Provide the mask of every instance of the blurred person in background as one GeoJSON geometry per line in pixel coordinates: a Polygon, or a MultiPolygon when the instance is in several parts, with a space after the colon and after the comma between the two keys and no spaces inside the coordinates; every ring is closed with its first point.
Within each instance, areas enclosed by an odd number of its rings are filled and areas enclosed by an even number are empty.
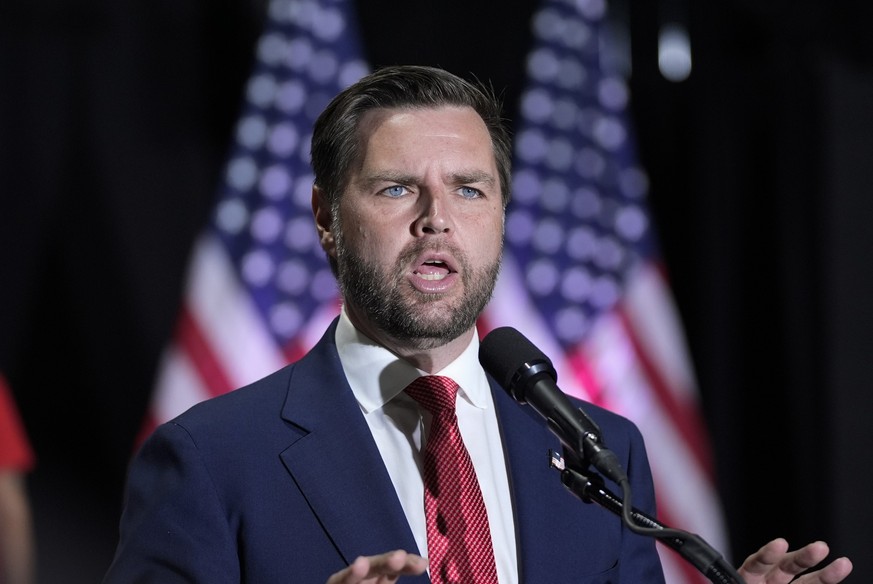
{"type": "Polygon", "coordinates": [[[34,466],[35,458],[27,439],[15,402],[4,377],[0,374],[0,584],[33,584],[35,580],[35,549],[29,500],[26,483],[26,475],[34,466]]]}

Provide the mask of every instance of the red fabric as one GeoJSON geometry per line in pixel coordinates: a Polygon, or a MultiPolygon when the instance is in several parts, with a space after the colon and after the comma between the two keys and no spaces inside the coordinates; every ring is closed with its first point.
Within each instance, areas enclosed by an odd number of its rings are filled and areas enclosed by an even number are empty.
{"type": "Polygon", "coordinates": [[[458,385],[448,377],[427,376],[416,379],[405,391],[434,416],[424,450],[425,510],[431,581],[435,584],[463,582],[474,584],[489,584],[497,582],[495,562],[486,509],[472,463],[459,431],[455,409],[458,385]]]}
{"type": "Polygon", "coordinates": [[[29,443],[14,400],[4,378],[0,375],[0,470],[9,469],[28,471],[34,466],[35,458],[29,443]]]}

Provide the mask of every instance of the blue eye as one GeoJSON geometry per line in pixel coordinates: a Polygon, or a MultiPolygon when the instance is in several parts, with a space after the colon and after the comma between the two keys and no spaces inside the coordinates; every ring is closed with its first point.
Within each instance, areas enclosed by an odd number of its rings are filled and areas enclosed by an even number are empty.
{"type": "Polygon", "coordinates": [[[392,197],[398,197],[403,196],[406,192],[406,187],[399,185],[395,185],[385,189],[384,192],[387,196],[392,197]]]}
{"type": "Polygon", "coordinates": [[[479,197],[481,193],[479,190],[471,187],[460,187],[460,193],[463,197],[468,199],[475,198],[479,197]]]}

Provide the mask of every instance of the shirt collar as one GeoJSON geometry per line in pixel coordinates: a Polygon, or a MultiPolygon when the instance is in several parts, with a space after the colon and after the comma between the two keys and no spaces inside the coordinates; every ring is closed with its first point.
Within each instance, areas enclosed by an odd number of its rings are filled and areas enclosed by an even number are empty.
{"type": "MultiPolygon", "coordinates": [[[[404,388],[416,378],[427,374],[397,356],[356,329],[343,307],[336,331],[336,344],[345,375],[358,402],[365,413],[369,413],[382,407],[402,392],[404,388]]],[[[436,374],[452,378],[460,387],[459,395],[477,408],[485,409],[491,404],[490,387],[478,359],[479,340],[478,331],[474,331],[471,341],[459,357],[436,374]]]]}

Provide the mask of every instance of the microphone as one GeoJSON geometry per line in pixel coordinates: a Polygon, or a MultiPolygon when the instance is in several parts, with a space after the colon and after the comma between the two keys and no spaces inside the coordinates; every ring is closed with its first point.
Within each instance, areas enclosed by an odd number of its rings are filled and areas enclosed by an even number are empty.
{"type": "Polygon", "coordinates": [[[515,401],[528,404],[546,419],[551,430],[571,453],[621,486],[624,493],[623,502],[603,487],[602,477],[583,475],[584,469],[560,467],[562,483],[584,501],[597,503],[620,516],[629,529],[635,533],[654,537],[673,549],[694,566],[712,582],[719,584],[743,584],[743,579],[723,557],[700,537],[682,530],[671,528],[634,509],[631,504],[631,490],[629,480],[616,455],[603,445],[599,426],[580,408],[575,407],[557,385],[557,374],[550,360],[522,334],[510,327],[500,327],[487,334],[480,344],[479,359],[486,372],[493,376],[515,401]]]}
{"type": "Polygon", "coordinates": [[[557,384],[557,374],[549,358],[517,330],[511,327],[499,327],[487,334],[480,344],[479,359],[485,371],[492,375],[514,400],[522,404],[528,404],[546,420],[552,432],[578,456],[617,484],[627,481],[627,476],[615,454],[604,446],[600,428],[581,408],[575,407],[557,384]]]}

